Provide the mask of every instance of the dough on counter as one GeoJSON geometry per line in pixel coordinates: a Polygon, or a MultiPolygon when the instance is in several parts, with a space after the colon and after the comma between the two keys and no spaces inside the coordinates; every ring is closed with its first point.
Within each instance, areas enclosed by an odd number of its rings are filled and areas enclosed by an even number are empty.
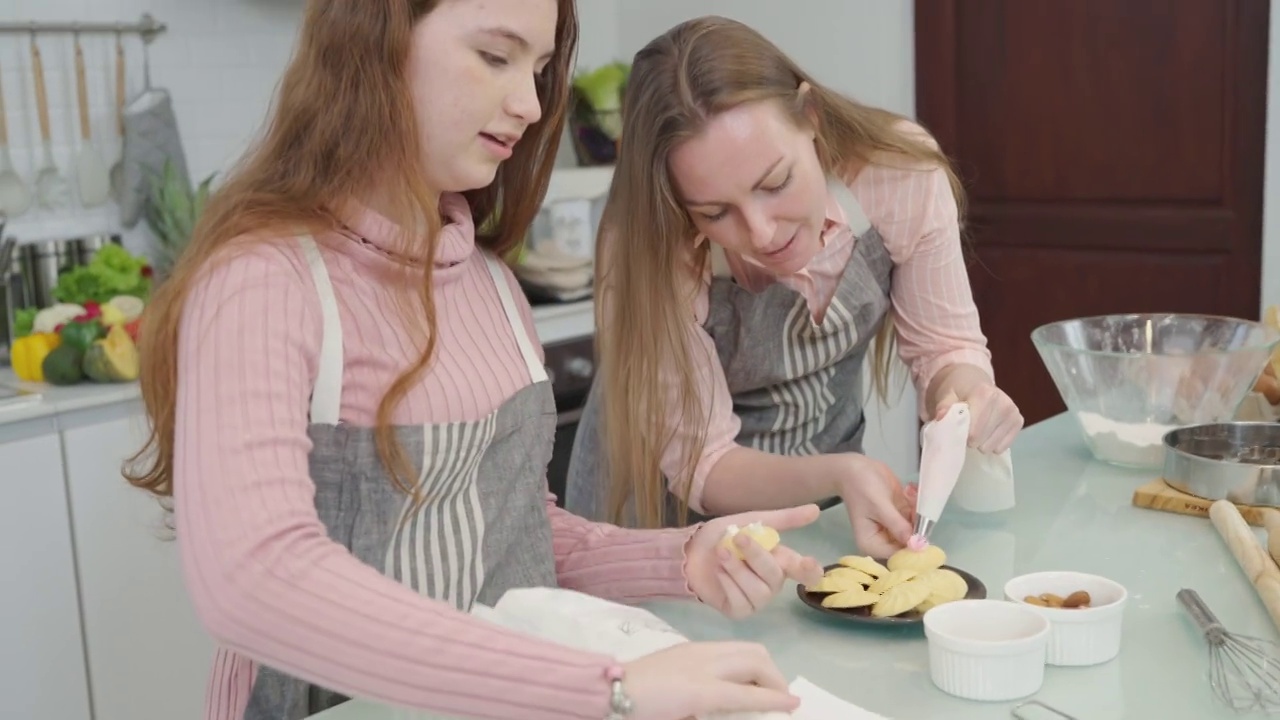
{"type": "Polygon", "coordinates": [[[842,592],[856,590],[863,590],[875,581],[873,577],[859,570],[843,566],[839,566],[826,571],[821,581],[814,585],[805,587],[806,592],[842,592]]]}
{"type": "Polygon", "coordinates": [[[868,591],[875,594],[883,594],[888,592],[892,588],[916,577],[919,573],[915,570],[898,570],[891,571],[877,579],[872,585],[868,587],[868,591]]]}
{"type": "Polygon", "coordinates": [[[834,593],[858,590],[864,590],[874,580],[863,573],[847,568],[839,568],[824,575],[822,579],[815,585],[805,587],[806,592],[825,593],[834,593]],[[848,572],[842,574],[837,570],[843,570],[848,572]]]}
{"type": "Polygon", "coordinates": [[[903,570],[913,570],[920,572],[940,568],[946,561],[946,554],[941,548],[935,545],[928,545],[920,551],[904,548],[896,552],[888,559],[887,566],[890,571],[903,570]]]}
{"type": "Polygon", "coordinates": [[[720,544],[740,559],[745,558],[734,542],[735,538],[740,532],[746,534],[767,551],[772,551],[780,542],[780,536],[777,530],[758,522],[754,522],[740,529],[737,525],[729,525],[726,529],[724,537],[720,544]]]}
{"type": "Polygon", "coordinates": [[[968,594],[968,586],[963,577],[953,571],[943,568],[939,568],[923,572],[913,582],[921,582],[929,586],[931,592],[915,609],[922,613],[933,607],[950,602],[962,599],[968,594]]]}
{"type": "Polygon", "coordinates": [[[896,584],[889,588],[872,607],[872,615],[878,617],[889,617],[902,614],[915,608],[927,599],[933,591],[931,585],[922,581],[917,577],[896,584]]]}
{"type": "Polygon", "coordinates": [[[842,556],[837,562],[843,566],[855,569],[867,574],[874,578],[878,578],[888,574],[889,570],[874,559],[868,556],[850,556],[842,556]]]}
{"type": "Polygon", "coordinates": [[[882,600],[882,596],[859,588],[858,589],[835,593],[824,598],[821,603],[823,607],[839,609],[845,609],[863,607],[876,604],[882,600]]]}

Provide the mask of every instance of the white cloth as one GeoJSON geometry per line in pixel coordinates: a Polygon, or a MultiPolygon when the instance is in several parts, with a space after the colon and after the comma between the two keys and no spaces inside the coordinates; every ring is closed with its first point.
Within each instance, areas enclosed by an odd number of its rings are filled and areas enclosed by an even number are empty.
{"type": "MultiPolygon", "coordinates": [[[[673,628],[655,615],[642,609],[615,603],[574,591],[557,588],[525,588],[508,591],[493,608],[477,604],[473,609],[473,615],[503,626],[584,650],[611,655],[622,663],[688,641],[673,628]]],[[[704,716],[698,720],[888,720],[828,693],[802,677],[796,677],[790,686],[791,692],[802,699],[800,708],[795,713],[737,713],[704,716]]]]}
{"type": "Polygon", "coordinates": [[[1011,454],[1008,450],[998,454],[985,454],[974,448],[967,448],[964,463],[949,501],[960,509],[978,513],[996,512],[1010,509],[1015,506],[1015,486],[1011,454]]]}

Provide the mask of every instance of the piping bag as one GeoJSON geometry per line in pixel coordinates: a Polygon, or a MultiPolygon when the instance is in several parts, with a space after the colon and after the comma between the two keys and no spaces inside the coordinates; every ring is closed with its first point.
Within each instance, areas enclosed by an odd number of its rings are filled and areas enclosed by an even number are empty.
{"type": "Polygon", "coordinates": [[[913,535],[908,545],[912,550],[922,550],[929,542],[929,536],[941,516],[965,464],[971,415],[969,407],[966,403],[958,402],[951,405],[942,418],[925,423],[921,432],[921,457],[916,504],[916,516],[913,535]]]}

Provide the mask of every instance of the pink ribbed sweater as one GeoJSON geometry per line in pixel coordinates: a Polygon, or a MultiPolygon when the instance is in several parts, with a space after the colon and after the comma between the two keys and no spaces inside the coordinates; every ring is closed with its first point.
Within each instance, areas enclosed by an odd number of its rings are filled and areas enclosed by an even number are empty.
{"type": "MultiPolygon", "coordinates": [[[[249,244],[205,274],[184,308],[180,338],[176,435],[175,512],[184,572],[195,609],[220,648],[214,662],[207,697],[206,720],[240,720],[260,662],[340,693],[426,710],[488,718],[598,719],[607,715],[606,657],[569,649],[492,626],[415,593],[357,560],[328,537],[313,508],[314,487],[308,475],[308,399],[316,374],[321,335],[319,304],[310,274],[297,244],[284,238],[249,244]]],[[[436,259],[434,290],[439,323],[436,359],[427,376],[396,410],[395,424],[420,424],[481,419],[529,381],[528,373],[475,239],[466,201],[451,195],[441,204],[449,218],[436,259]]],[[[341,420],[371,427],[383,391],[416,354],[387,287],[398,277],[386,253],[396,230],[390,222],[365,208],[344,213],[350,231],[317,236],[336,291],[345,347],[341,420]]],[[[623,601],[691,595],[683,576],[684,546],[691,530],[633,531],[583,521],[560,510],[546,499],[560,585],[623,601]]],[[[531,337],[536,340],[529,308],[508,272],[531,337]]]]}

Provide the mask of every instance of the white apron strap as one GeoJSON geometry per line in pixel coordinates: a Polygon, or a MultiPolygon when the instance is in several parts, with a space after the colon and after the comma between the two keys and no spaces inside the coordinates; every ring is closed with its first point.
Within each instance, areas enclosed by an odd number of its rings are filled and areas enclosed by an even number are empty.
{"type": "Polygon", "coordinates": [[[860,204],[849,188],[842,180],[833,177],[828,180],[828,187],[842,209],[846,217],[846,223],[853,232],[854,237],[859,237],[871,228],[871,223],[860,204]]]}
{"type": "Polygon", "coordinates": [[[502,269],[500,260],[488,253],[483,254],[501,300],[506,315],[527,366],[532,383],[542,382],[548,378],[545,366],[540,362],[512,294],[509,283],[502,269]]]}
{"type": "Polygon", "coordinates": [[[319,300],[322,320],[322,339],[317,376],[311,398],[310,423],[335,425],[339,423],[344,366],[342,330],[335,293],[321,253],[313,238],[309,236],[299,236],[297,239],[303,251],[312,275],[319,300]]]}

